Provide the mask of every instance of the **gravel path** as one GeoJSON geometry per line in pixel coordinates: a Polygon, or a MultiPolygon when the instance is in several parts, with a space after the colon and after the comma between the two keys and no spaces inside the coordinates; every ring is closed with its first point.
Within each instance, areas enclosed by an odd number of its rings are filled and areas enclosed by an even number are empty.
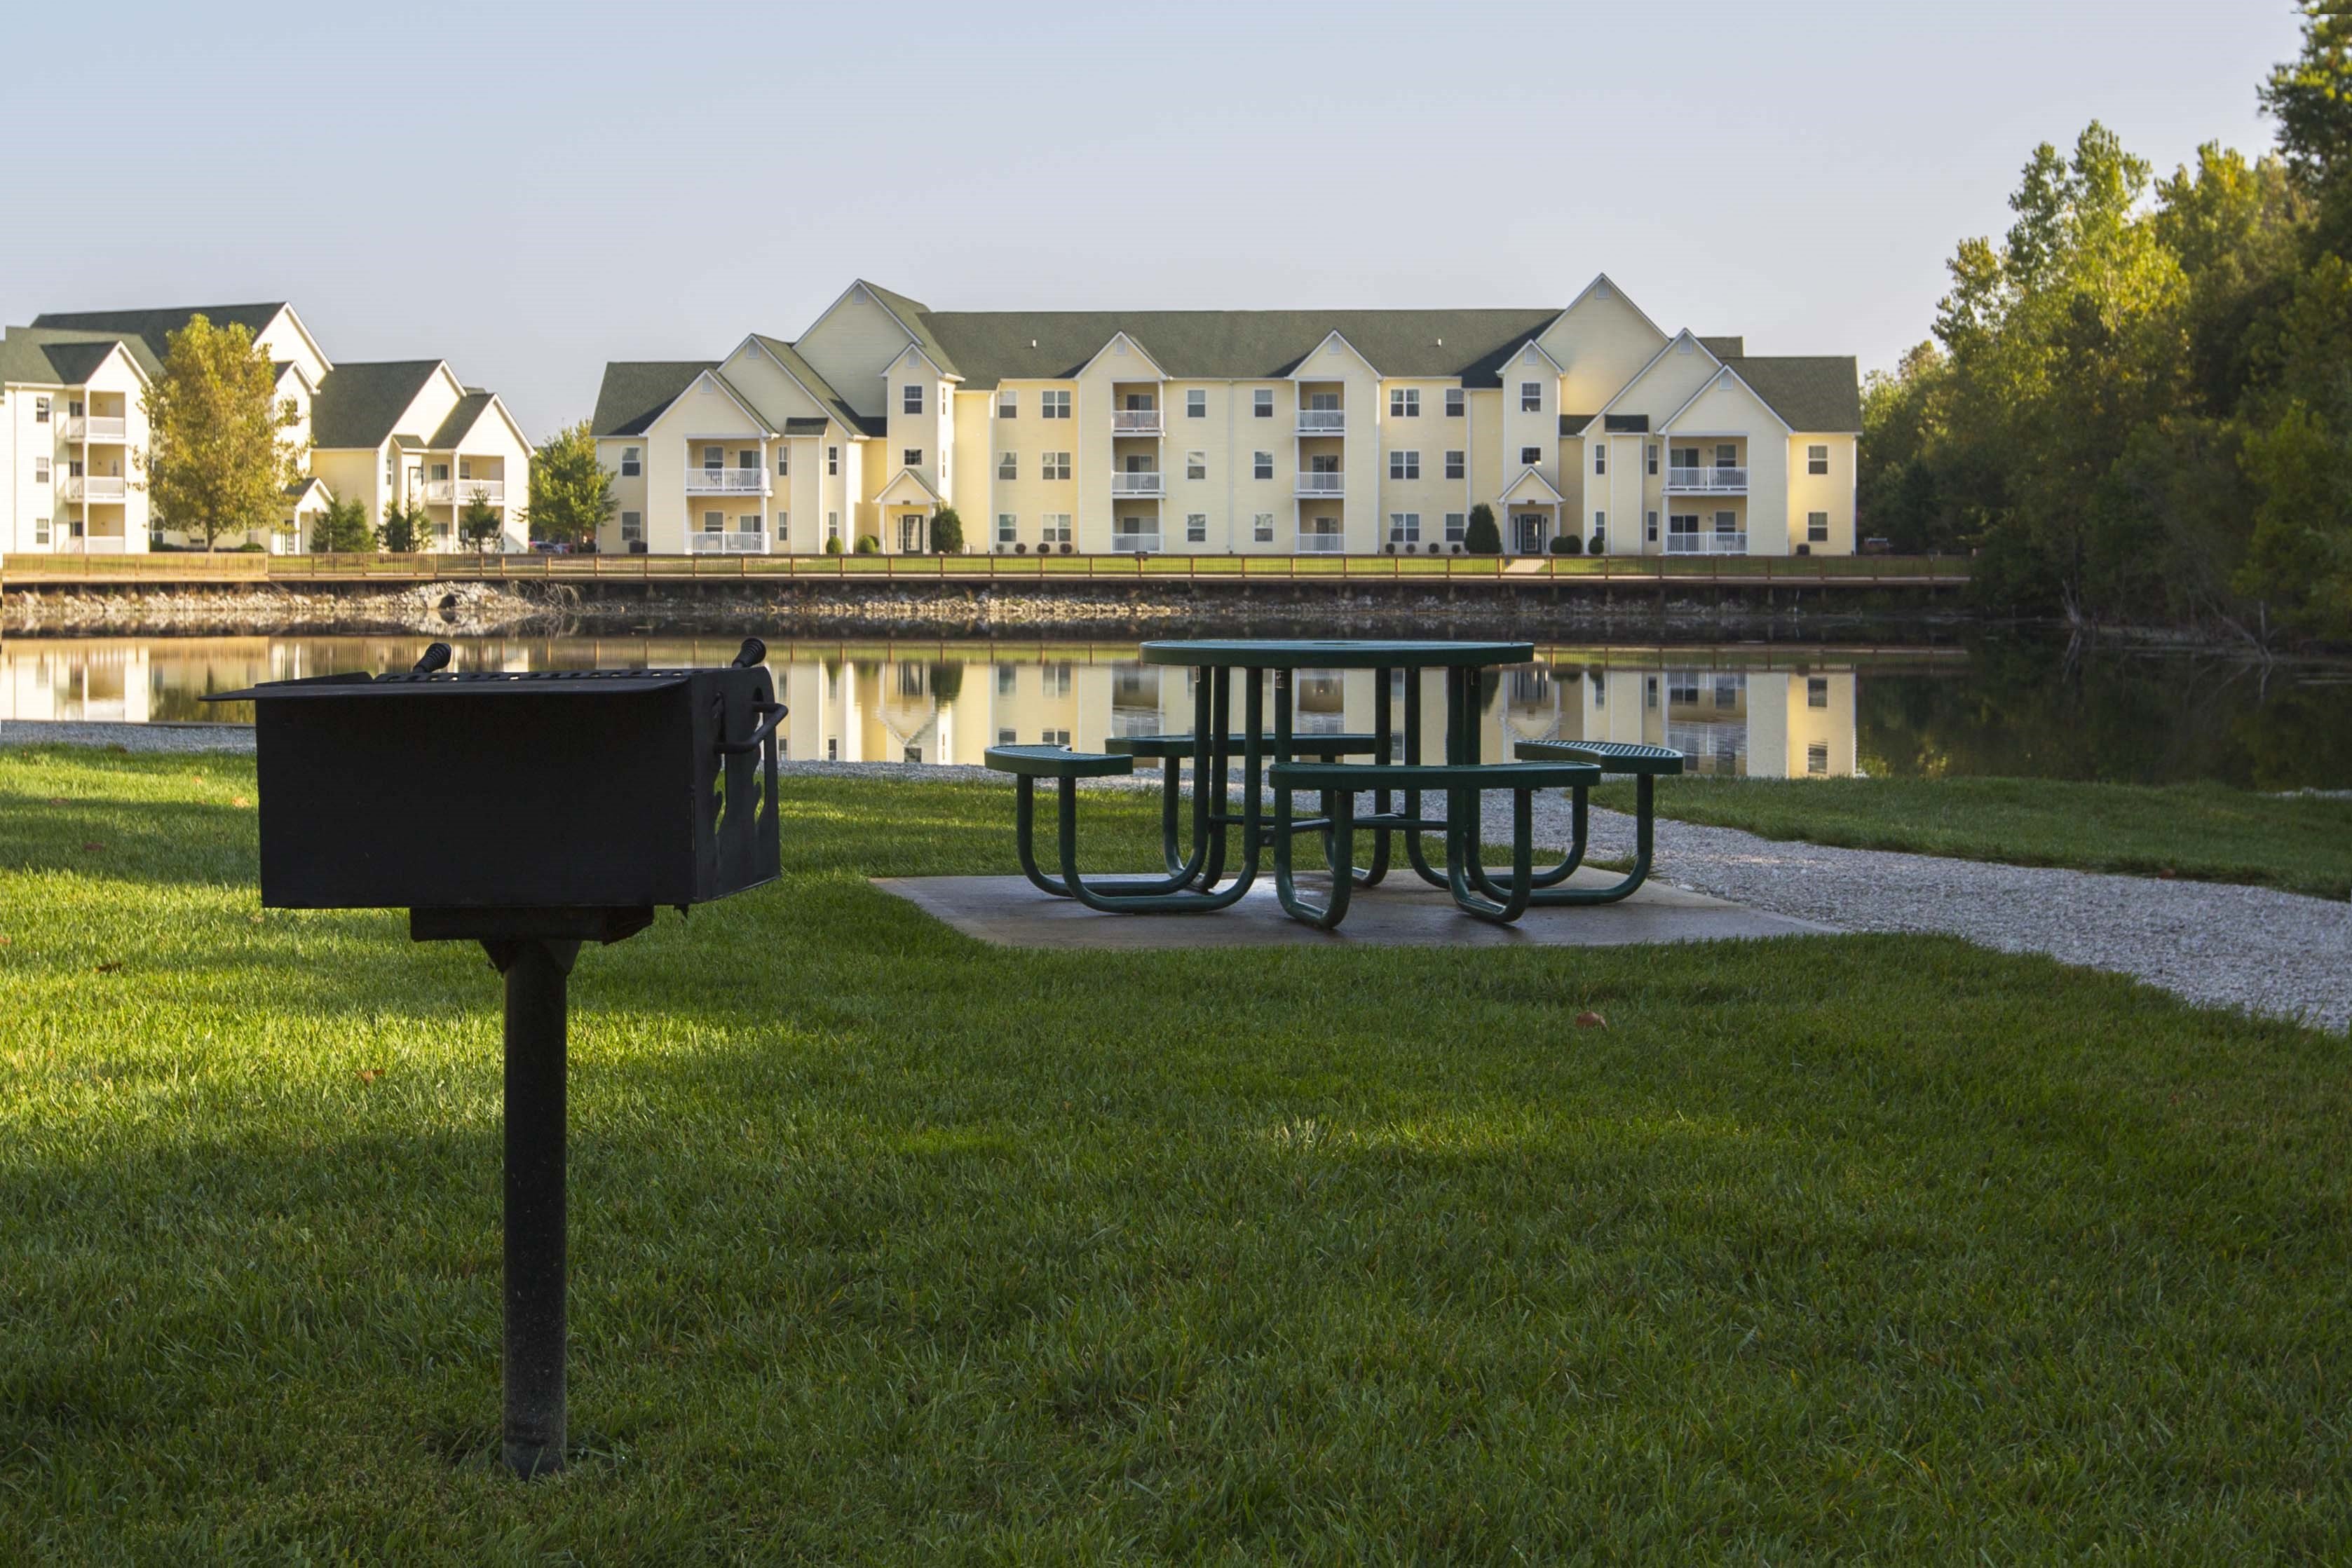
{"type": "MultiPolygon", "coordinates": [[[[2000,950],[2045,953],[2062,961],[2134,976],[2196,1002],[2289,1019],[2339,1031],[2352,1028],[2352,904],[2256,887],[2018,866],[1763,839],[1737,830],[1662,821],[1654,873],[1660,879],[1750,906],[1852,930],[1952,934],[2000,950]]],[[[252,750],[253,731],[241,726],[0,721],[0,744],[118,745],[133,751],[252,750]]],[[[1009,781],[981,768],[889,763],[793,762],[787,774],[1009,781]]],[[[1633,819],[1597,808],[1592,813],[1591,854],[1603,859],[1632,855],[1633,819]]],[[[1556,792],[1537,797],[1536,840],[1549,848],[1564,846],[1570,834],[1567,800],[1556,792]]],[[[1487,841],[1507,840],[1508,797],[1487,797],[1487,841]]],[[[1157,773],[1129,787],[1157,788],[1157,773]]]]}

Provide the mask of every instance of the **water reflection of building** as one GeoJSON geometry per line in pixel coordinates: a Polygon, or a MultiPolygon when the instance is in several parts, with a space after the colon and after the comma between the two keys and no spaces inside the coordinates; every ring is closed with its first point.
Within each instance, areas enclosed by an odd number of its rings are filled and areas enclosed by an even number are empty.
{"type": "MultiPolygon", "coordinates": [[[[1108,737],[1190,730],[1193,672],[1128,663],[1055,660],[996,664],[901,659],[780,664],[777,679],[793,713],[787,724],[790,755],[796,758],[977,764],[990,744],[1036,743],[1099,747],[1108,737]]],[[[1669,746],[1690,756],[1693,772],[1717,776],[1846,777],[1855,772],[1855,675],[1851,669],[1782,671],[1540,665],[1499,672],[1485,698],[1480,754],[1502,758],[1520,739],[1609,739],[1669,746]]],[[[1370,731],[1376,716],[1375,671],[1307,671],[1297,676],[1296,725],[1302,733],[1370,731]]],[[[1444,676],[1423,674],[1423,759],[1439,760],[1444,748],[1444,676]]],[[[1402,729],[1405,675],[1392,675],[1392,710],[1402,729]]]]}

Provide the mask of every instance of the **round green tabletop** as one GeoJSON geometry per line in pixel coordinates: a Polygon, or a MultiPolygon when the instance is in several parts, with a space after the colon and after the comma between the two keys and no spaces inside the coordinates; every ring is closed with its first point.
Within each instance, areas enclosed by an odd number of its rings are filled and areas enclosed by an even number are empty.
{"type": "Polygon", "coordinates": [[[1156,640],[1140,644],[1141,662],[1149,664],[1254,669],[1365,669],[1476,668],[1532,662],[1536,654],[1532,643],[1400,640],[1156,640]]]}

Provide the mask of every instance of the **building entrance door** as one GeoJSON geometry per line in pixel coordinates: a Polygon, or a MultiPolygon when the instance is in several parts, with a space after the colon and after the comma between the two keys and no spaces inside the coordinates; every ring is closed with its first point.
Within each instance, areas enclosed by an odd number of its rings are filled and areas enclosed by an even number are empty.
{"type": "Polygon", "coordinates": [[[1544,513],[1532,511],[1515,514],[1515,554],[1542,554],[1546,547],[1548,528],[1544,513]]]}

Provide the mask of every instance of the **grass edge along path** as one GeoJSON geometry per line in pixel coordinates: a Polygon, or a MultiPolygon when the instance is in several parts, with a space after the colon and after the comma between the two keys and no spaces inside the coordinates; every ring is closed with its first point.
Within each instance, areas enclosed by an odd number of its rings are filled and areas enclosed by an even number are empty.
{"type": "MultiPolygon", "coordinates": [[[[2217,784],[2151,785],[2001,778],[1723,779],[1686,777],[1661,780],[1656,794],[1658,815],[1672,820],[1740,830],[1770,839],[2010,863],[2263,885],[2340,901],[2352,897],[2352,800],[2315,795],[2275,796],[2217,784]]],[[[1614,783],[1594,793],[1597,804],[1631,811],[1633,787],[1614,783]]]]}
{"type": "MultiPolygon", "coordinates": [[[[9,751],[0,770],[0,1539],[29,1560],[541,1562],[1454,1561],[1718,1558],[2337,1560],[2352,1552],[2344,1041],[2190,1007],[2130,982],[1932,937],[1853,936],[1617,950],[1011,953],[963,938],[866,884],[867,875],[1010,871],[1009,798],[985,786],[793,779],[784,880],[581,958],[572,984],[572,1469],[530,1489],[494,1473],[499,1309],[497,979],[474,950],[408,944],[398,915],[264,913],[255,904],[250,759],[9,751]]],[[[1087,803],[1101,864],[1149,862],[1151,803],[1108,795],[1087,803]]]]}

